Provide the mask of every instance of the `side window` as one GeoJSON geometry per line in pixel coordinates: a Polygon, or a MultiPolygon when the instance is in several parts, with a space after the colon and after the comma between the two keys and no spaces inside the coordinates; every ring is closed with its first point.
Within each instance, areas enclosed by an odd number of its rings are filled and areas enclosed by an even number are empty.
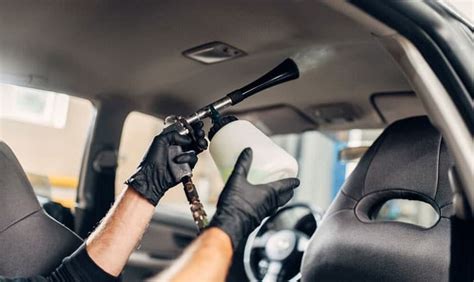
{"type": "MultiPolygon", "coordinates": [[[[124,123],[119,151],[118,166],[116,176],[116,194],[120,193],[124,187],[124,181],[130,177],[135,171],[153,138],[163,130],[164,125],[164,121],[153,116],[137,112],[131,112],[124,123]]],[[[220,175],[209,153],[207,151],[200,154],[198,163],[193,171],[193,180],[199,193],[201,200],[205,206],[207,212],[211,214],[223,185],[220,175]]],[[[183,213],[189,213],[189,208],[181,183],[168,191],[160,202],[160,207],[170,208],[183,213]]]]}
{"type": "Polygon", "coordinates": [[[10,85],[0,84],[0,140],[6,143],[14,152],[20,162],[41,201],[52,200],[70,208],[74,206],[82,159],[90,127],[94,117],[95,109],[90,101],[58,93],[10,85]]]}

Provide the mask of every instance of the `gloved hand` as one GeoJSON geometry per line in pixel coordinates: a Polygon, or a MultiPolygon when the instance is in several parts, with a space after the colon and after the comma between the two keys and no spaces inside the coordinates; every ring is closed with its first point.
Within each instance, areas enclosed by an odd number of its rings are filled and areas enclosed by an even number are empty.
{"type": "Polygon", "coordinates": [[[289,178],[265,184],[254,185],[248,182],[247,177],[252,161],[252,149],[246,148],[240,155],[232,173],[219,197],[216,212],[211,221],[209,227],[218,227],[230,236],[234,250],[239,245],[240,241],[248,236],[261,222],[266,217],[271,215],[280,207],[287,203],[292,197],[294,193],[293,189],[299,186],[299,180],[296,178],[289,178]]]}
{"type": "Polygon", "coordinates": [[[207,147],[207,142],[205,138],[205,133],[203,129],[203,122],[201,121],[192,125],[194,133],[194,139],[186,135],[180,135],[177,131],[161,133],[154,138],[144,158],[140,164],[136,173],[128,179],[125,183],[134,189],[152,204],[156,206],[161,198],[168,189],[175,186],[179,183],[179,179],[175,179],[170,168],[170,161],[179,164],[188,163],[192,169],[197,162],[197,154],[207,147]],[[172,161],[169,157],[169,147],[173,145],[177,145],[182,147],[184,153],[177,155],[172,161]]]}

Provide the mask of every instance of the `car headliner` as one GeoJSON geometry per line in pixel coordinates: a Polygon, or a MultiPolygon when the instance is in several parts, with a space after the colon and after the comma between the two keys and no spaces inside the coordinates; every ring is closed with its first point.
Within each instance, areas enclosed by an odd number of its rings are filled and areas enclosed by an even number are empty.
{"type": "Polygon", "coordinates": [[[91,99],[109,95],[129,97],[140,109],[163,116],[172,113],[186,114],[257,78],[286,58],[303,53],[315,60],[313,68],[303,74],[299,79],[268,90],[242,103],[237,109],[242,110],[280,104],[290,105],[311,119],[312,106],[331,103],[350,103],[358,113],[356,120],[336,125],[319,125],[323,128],[382,127],[382,121],[370,102],[371,94],[381,92],[408,91],[410,87],[388,53],[378,44],[377,39],[361,26],[318,1],[138,1],[96,0],[92,1],[6,0],[0,2],[0,81],[15,84],[61,92],[91,99]],[[245,51],[247,56],[212,65],[205,65],[183,57],[182,51],[198,45],[216,40],[227,43],[245,51]]]}

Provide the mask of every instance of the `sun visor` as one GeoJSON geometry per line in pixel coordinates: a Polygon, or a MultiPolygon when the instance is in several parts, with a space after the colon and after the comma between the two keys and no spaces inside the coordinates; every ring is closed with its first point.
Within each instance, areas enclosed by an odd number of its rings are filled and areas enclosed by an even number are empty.
{"type": "Polygon", "coordinates": [[[397,120],[403,119],[409,117],[423,115],[427,115],[420,101],[413,92],[394,92],[392,93],[377,93],[372,95],[370,99],[372,104],[374,108],[377,112],[384,123],[389,124],[397,120]]]}
{"type": "Polygon", "coordinates": [[[285,134],[292,133],[297,133],[316,129],[317,125],[315,122],[297,109],[286,105],[276,105],[274,106],[259,108],[236,112],[229,113],[235,115],[240,119],[250,121],[267,135],[285,134]]]}

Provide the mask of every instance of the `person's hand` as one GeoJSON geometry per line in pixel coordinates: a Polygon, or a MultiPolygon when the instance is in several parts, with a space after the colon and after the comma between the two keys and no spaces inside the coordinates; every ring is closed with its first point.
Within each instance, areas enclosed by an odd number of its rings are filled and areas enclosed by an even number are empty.
{"type": "Polygon", "coordinates": [[[169,132],[165,132],[155,136],[144,158],[140,164],[136,173],[128,179],[125,183],[134,189],[152,204],[156,206],[161,198],[168,189],[175,186],[179,183],[179,179],[175,179],[170,167],[172,161],[177,164],[183,164],[188,163],[192,170],[197,162],[197,154],[207,147],[207,143],[204,133],[202,120],[192,125],[194,133],[194,139],[186,135],[180,135],[177,131],[169,132]],[[173,145],[181,146],[183,152],[170,161],[169,154],[169,147],[173,145]]]}
{"type": "Polygon", "coordinates": [[[240,155],[237,161],[232,174],[228,180],[218,200],[216,213],[212,219],[209,227],[216,227],[222,229],[231,239],[234,250],[239,245],[240,241],[248,236],[261,222],[266,217],[271,215],[280,207],[287,203],[292,197],[294,193],[293,189],[299,186],[299,180],[296,178],[289,178],[265,184],[255,185],[248,182],[247,178],[252,160],[252,149],[246,148],[240,155]]]}

